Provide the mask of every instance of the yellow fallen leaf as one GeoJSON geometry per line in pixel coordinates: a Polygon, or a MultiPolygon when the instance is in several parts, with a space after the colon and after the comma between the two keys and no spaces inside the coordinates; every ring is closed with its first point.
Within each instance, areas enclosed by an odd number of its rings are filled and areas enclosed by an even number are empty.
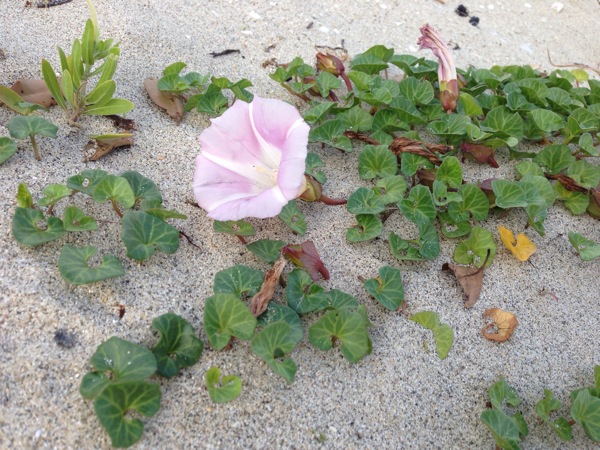
{"type": "Polygon", "coordinates": [[[522,262],[527,261],[532,254],[536,251],[536,247],[534,243],[522,233],[518,234],[516,240],[516,245],[514,234],[508,229],[500,225],[498,229],[503,244],[522,262]]]}
{"type": "Polygon", "coordinates": [[[483,317],[491,320],[492,322],[485,325],[482,330],[482,334],[488,339],[498,342],[502,342],[506,340],[511,336],[518,324],[518,320],[514,314],[503,310],[499,308],[490,308],[485,311],[483,317]]]}

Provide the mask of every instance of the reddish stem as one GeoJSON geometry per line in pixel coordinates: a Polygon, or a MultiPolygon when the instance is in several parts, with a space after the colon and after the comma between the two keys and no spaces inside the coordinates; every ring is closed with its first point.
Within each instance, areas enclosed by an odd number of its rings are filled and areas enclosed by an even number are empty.
{"type": "Polygon", "coordinates": [[[330,206],[334,206],[343,205],[347,203],[347,199],[333,199],[326,196],[322,194],[318,200],[323,203],[330,206]]]}
{"type": "Polygon", "coordinates": [[[236,237],[240,240],[243,245],[246,245],[247,243],[247,242],[244,237],[240,235],[236,235],[236,237]]]}
{"type": "Polygon", "coordinates": [[[343,71],[340,75],[341,77],[344,81],[348,92],[352,92],[353,88],[351,82],[347,76],[343,71]]]}
{"type": "Polygon", "coordinates": [[[111,203],[114,210],[121,219],[123,216],[123,214],[119,209],[114,200],[111,200],[111,203]]]}

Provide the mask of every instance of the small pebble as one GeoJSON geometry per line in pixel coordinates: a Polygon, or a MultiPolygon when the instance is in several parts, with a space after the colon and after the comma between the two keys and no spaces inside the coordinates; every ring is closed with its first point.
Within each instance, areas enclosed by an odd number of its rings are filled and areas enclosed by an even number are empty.
{"type": "Polygon", "coordinates": [[[555,2],[551,5],[551,9],[558,13],[561,12],[564,7],[564,5],[560,2],[555,2]]]}
{"type": "Polygon", "coordinates": [[[65,329],[59,329],[55,332],[54,339],[58,346],[69,349],[74,347],[76,345],[77,341],[75,333],[70,332],[65,329]]]}
{"type": "Polygon", "coordinates": [[[461,4],[455,9],[455,13],[461,17],[467,17],[469,16],[469,12],[467,8],[463,5],[461,4]]]}
{"type": "Polygon", "coordinates": [[[478,25],[480,21],[479,17],[475,16],[471,16],[469,20],[469,23],[474,26],[476,26],[478,25]]]}

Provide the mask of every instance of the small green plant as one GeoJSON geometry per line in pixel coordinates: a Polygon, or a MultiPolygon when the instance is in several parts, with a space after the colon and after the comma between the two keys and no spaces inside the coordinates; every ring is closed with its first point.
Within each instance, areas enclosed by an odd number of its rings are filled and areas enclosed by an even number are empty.
{"type": "Polygon", "coordinates": [[[411,316],[410,320],[418,323],[428,329],[432,329],[438,355],[440,359],[446,359],[454,341],[454,332],[450,326],[441,322],[437,313],[429,311],[422,311],[411,316]]]}
{"type": "Polygon", "coordinates": [[[94,369],[82,378],[80,392],[85,400],[94,400],[94,410],[101,423],[108,433],[113,447],[128,447],[136,443],[141,437],[145,426],[139,418],[130,418],[128,412],[134,410],[146,417],[154,416],[160,407],[161,393],[159,384],[148,382],[149,378],[156,373],[162,376],[171,377],[178,374],[181,367],[189,367],[199,360],[203,347],[190,324],[183,318],[172,313],[168,313],[153,319],[153,327],[160,332],[161,338],[151,351],[137,344],[115,337],[111,338],[99,346],[89,362],[94,369]]]}
{"type": "Polygon", "coordinates": [[[36,138],[37,135],[56,138],[58,129],[58,127],[49,121],[39,116],[16,116],[6,125],[12,138],[21,140],[29,138],[31,142],[36,160],[41,160],[38,148],[36,138]]]}
{"type": "Polygon", "coordinates": [[[87,1],[92,13],[92,18],[87,20],[81,39],[75,39],[72,45],[71,54],[67,55],[59,46],[58,50],[61,67],[61,80],[60,84],[51,64],[43,58],[41,67],[43,78],[57,104],[66,112],[71,122],[75,124],[81,115],[109,115],[125,113],[133,109],[133,103],[127,100],[113,97],[116,90],[116,84],[112,78],[115,72],[120,52],[118,45],[114,43],[113,39],[101,40],[95,12],[90,0],[87,1]],[[93,77],[98,77],[93,88],[92,83],[93,77]]]}
{"type": "Polygon", "coordinates": [[[206,386],[212,401],[216,403],[226,403],[235,399],[241,394],[242,383],[239,377],[234,375],[224,376],[221,379],[221,372],[219,368],[212,366],[206,373],[206,386]]]}
{"type": "MultiPolygon", "coordinates": [[[[140,261],[150,258],[156,250],[169,254],[178,250],[180,231],[165,221],[171,218],[186,219],[185,215],[162,207],[163,198],[155,183],[135,171],[127,171],[117,177],[101,170],[86,170],[69,178],[66,185],[52,184],[43,189],[41,198],[35,202],[25,183],[20,183],[17,198],[19,205],[16,209],[12,222],[12,232],[17,242],[25,246],[34,247],[60,238],[69,232],[83,232],[97,230],[97,221],[73,204],[65,207],[62,218],[54,216],[55,207],[62,199],[71,198],[78,193],[86,195],[99,203],[110,202],[114,211],[121,220],[121,238],[127,250],[127,256],[140,261]]],[[[63,247],[58,260],[58,267],[63,278],[73,284],[91,283],[123,275],[124,271],[121,261],[112,255],[103,255],[100,266],[90,267],[88,261],[99,249],[89,246],[79,248],[68,244],[63,247]]]]}

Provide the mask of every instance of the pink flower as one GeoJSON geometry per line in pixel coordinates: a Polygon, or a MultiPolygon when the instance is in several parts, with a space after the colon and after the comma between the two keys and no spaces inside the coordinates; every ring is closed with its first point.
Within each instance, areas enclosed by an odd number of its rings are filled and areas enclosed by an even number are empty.
{"type": "Polygon", "coordinates": [[[306,188],[304,174],[309,128],[293,106],[280,100],[259,98],[256,94],[251,104],[237,100],[221,117],[212,120],[211,126],[204,130],[200,136],[201,153],[197,157],[193,184],[194,194],[199,206],[207,211],[209,217],[220,221],[237,220],[248,217],[264,218],[276,216],[289,201],[298,197],[306,188]]]}
{"type": "Polygon", "coordinates": [[[427,48],[431,49],[434,54],[438,59],[438,77],[440,93],[440,100],[444,109],[449,113],[456,108],[459,92],[456,68],[454,64],[453,58],[442,36],[432,27],[428,23],[420,28],[421,35],[417,43],[420,47],[420,49],[427,48]]]}

